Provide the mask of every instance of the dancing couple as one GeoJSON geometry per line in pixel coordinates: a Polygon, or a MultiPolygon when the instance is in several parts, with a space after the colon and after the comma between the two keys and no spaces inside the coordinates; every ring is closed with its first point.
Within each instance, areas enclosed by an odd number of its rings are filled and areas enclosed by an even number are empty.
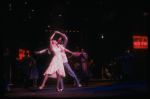
{"type": "Polygon", "coordinates": [[[68,61],[67,57],[65,53],[66,52],[73,54],[74,54],[73,52],[65,48],[68,42],[68,39],[65,34],[60,33],[62,32],[56,31],[55,31],[53,35],[50,38],[50,49],[48,48],[45,49],[37,52],[36,50],[35,54],[41,54],[47,51],[48,49],[48,52],[50,55],[52,51],[54,54],[54,56],[51,61],[49,66],[43,75],[45,76],[42,84],[39,88],[39,89],[43,89],[44,86],[46,81],[47,81],[48,77],[55,78],[57,78],[57,86],[56,90],[59,92],[64,90],[63,80],[62,78],[66,76],[64,68],[65,67],[70,76],[73,77],[77,84],[79,88],[80,86],[81,88],[81,85],[78,79],[68,63],[68,61]],[[63,36],[58,39],[58,43],[56,40],[52,40],[54,36],[56,33],[60,34],[63,36]],[[59,82],[61,86],[60,87],[59,89],[59,82]],[[64,41],[62,40],[63,38],[64,40],[64,41]]]}

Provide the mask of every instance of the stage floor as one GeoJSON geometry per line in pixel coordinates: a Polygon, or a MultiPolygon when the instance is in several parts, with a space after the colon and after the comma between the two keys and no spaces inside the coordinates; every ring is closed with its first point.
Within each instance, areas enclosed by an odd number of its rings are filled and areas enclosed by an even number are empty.
{"type": "Polygon", "coordinates": [[[132,96],[141,97],[146,97],[146,96],[148,92],[148,87],[147,83],[128,83],[124,82],[106,81],[100,81],[96,82],[88,82],[88,86],[85,86],[85,83],[81,88],[75,87],[72,85],[65,85],[65,87],[64,91],[60,92],[57,92],[56,89],[55,85],[48,85],[43,88],[44,89],[32,88],[30,87],[29,89],[19,88],[11,88],[9,92],[5,93],[4,94],[4,98],[79,98],[97,97],[128,97],[132,96]]]}

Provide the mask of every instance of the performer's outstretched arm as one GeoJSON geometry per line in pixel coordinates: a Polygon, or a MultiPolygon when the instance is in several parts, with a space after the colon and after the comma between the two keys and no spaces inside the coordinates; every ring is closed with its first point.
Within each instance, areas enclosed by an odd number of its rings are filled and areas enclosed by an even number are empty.
{"type": "Polygon", "coordinates": [[[51,55],[50,49],[48,48],[38,51],[35,51],[35,54],[41,54],[46,52],[47,50],[49,55],[50,53],[51,55]]]}
{"type": "MultiPolygon", "coordinates": [[[[51,55],[51,52],[49,48],[45,48],[47,49],[44,49],[40,51],[36,51],[33,53],[37,54],[41,54],[46,52],[47,50],[49,55],[50,53],[51,55]]],[[[50,45],[52,45],[52,40],[56,32],[55,30],[54,34],[50,37],[50,45]]]]}
{"type": "Polygon", "coordinates": [[[73,52],[65,48],[61,45],[60,46],[61,50],[64,51],[68,52],[69,53],[73,54],[73,52]]]}
{"type": "Polygon", "coordinates": [[[73,54],[73,52],[65,48],[64,49],[65,51],[69,53],[73,54]]]}

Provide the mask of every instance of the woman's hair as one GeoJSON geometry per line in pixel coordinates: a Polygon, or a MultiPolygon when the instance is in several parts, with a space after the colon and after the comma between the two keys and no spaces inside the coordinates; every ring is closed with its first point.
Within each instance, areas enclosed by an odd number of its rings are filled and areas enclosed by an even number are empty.
{"type": "Polygon", "coordinates": [[[52,40],[52,44],[54,42],[58,42],[56,40],[52,40]]]}

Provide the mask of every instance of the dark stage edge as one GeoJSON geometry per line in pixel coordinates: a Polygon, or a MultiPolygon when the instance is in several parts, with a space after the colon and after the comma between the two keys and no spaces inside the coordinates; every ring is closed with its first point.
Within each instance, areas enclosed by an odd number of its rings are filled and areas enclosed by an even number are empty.
{"type": "Polygon", "coordinates": [[[65,88],[63,92],[57,92],[56,89],[55,85],[50,85],[43,88],[44,89],[32,88],[27,89],[21,88],[10,88],[12,89],[8,92],[4,93],[3,97],[6,98],[91,98],[95,97],[110,98],[110,97],[123,98],[131,97],[131,96],[141,98],[147,97],[148,91],[148,87],[147,83],[132,83],[120,82],[109,81],[105,82],[89,82],[87,87],[84,83],[83,86],[81,88],[75,87],[72,85],[65,85],[65,88]]]}

